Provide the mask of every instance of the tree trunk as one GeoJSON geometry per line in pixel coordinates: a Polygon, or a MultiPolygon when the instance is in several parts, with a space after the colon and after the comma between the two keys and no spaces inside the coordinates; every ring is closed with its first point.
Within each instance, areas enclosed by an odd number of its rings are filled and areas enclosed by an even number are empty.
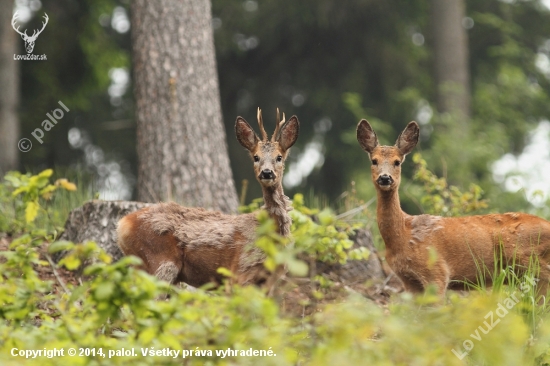
{"type": "Polygon", "coordinates": [[[466,122],[470,115],[470,105],[471,101],[470,90],[469,57],[467,32],[462,23],[465,13],[465,0],[431,0],[431,20],[432,24],[435,78],[437,89],[437,107],[440,112],[458,114],[458,120],[466,122]]]}
{"type": "Polygon", "coordinates": [[[19,163],[19,153],[18,149],[19,131],[19,124],[17,112],[19,101],[19,61],[13,60],[13,55],[17,53],[18,43],[22,41],[11,27],[11,21],[13,5],[13,0],[0,0],[0,8],[4,10],[0,12],[0,124],[0,178],[8,171],[18,169],[19,163]]]}
{"type": "Polygon", "coordinates": [[[236,212],[238,201],[228,155],[225,132],[222,120],[211,20],[210,0],[178,0],[155,1],[137,0],[132,2],[132,35],[137,127],[138,176],[137,199],[147,202],[174,200],[188,206],[199,206],[216,209],[226,212],[236,212]]]}

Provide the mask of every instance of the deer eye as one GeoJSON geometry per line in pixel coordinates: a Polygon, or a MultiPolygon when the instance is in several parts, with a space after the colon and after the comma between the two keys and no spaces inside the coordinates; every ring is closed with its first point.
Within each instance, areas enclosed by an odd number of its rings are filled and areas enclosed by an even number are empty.
{"type": "Polygon", "coordinates": [[[259,162],[260,160],[259,156],[258,155],[254,155],[253,160],[254,158],[254,162],[259,162]]]}
{"type": "Polygon", "coordinates": [[[278,155],[276,159],[277,162],[281,162],[283,158],[282,157],[281,155],[278,155]]]}
{"type": "Polygon", "coordinates": [[[377,159],[373,159],[372,161],[372,165],[377,165],[378,163],[377,159]]]}
{"type": "Polygon", "coordinates": [[[394,166],[397,167],[399,166],[401,162],[398,160],[397,159],[394,163],[394,166]]]}

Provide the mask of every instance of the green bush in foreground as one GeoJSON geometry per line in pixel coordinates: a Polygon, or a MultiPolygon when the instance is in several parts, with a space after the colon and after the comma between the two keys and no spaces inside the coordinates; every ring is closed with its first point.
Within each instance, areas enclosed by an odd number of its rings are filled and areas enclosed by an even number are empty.
{"type": "MultiPolygon", "coordinates": [[[[439,299],[430,289],[425,295],[415,297],[406,293],[395,296],[386,309],[357,294],[342,297],[311,315],[296,316],[283,311],[284,306],[264,289],[252,286],[244,287],[226,285],[216,290],[189,290],[171,286],[135,268],[138,260],[130,256],[115,263],[94,243],[53,242],[49,247],[49,254],[65,249],[68,253],[58,266],[81,271],[87,279],[77,285],[65,282],[59,277],[44,281],[40,275],[53,262],[40,260],[43,243],[53,241],[55,232],[34,226],[12,241],[9,250],[0,254],[0,365],[113,365],[120,364],[153,365],[422,365],[440,364],[445,365],[546,365],[550,363],[550,319],[543,306],[537,305],[533,299],[532,278],[519,278],[509,282],[514,286],[499,284],[492,293],[482,288],[464,295],[450,292],[446,299],[439,299]],[[167,291],[171,294],[168,300],[156,300],[167,291]]],[[[352,250],[348,234],[354,229],[337,221],[330,211],[313,211],[304,206],[302,196],[294,197],[293,226],[293,242],[277,236],[267,215],[259,214],[258,244],[267,254],[266,266],[272,270],[284,264],[293,273],[304,274],[308,267],[297,257],[335,262],[368,256],[365,250],[352,250]]],[[[457,200],[457,206],[467,207],[457,200]]]]}
{"type": "Polygon", "coordinates": [[[550,360],[549,348],[550,332],[547,315],[538,316],[534,323],[529,320],[533,301],[524,289],[504,288],[502,292],[491,296],[483,292],[473,292],[464,298],[451,292],[446,305],[430,295],[414,298],[407,293],[397,298],[386,311],[360,296],[351,296],[338,303],[326,306],[321,312],[301,318],[281,314],[278,303],[256,287],[232,287],[229,293],[224,290],[215,291],[171,289],[172,295],[167,301],[154,300],[168,289],[168,285],[133,267],[137,259],[125,258],[114,264],[91,243],[74,246],[70,254],[85,260],[86,255],[96,257],[96,263],[85,267],[84,274],[93,277],[79,286],[65,284],[66,290],[52,291],[54,282],[42,282],[35,271],[50,264],[37,261],[36,246],[21,239],[13,243],[6,262],[0,265],[3,276],[0,285],[1,318],[0,325],[0,363],[53,365],[62,364],[103,365],[135,363],[141,365],[182,364],[197,365],[296,365],[384,364],[419,365],[434,364],[459,365],[468,360],[473,364],[506,365],[530,364],[543,365],[550,360]],[[28,350],[48,350],[64,349],[64,356],[24,359],[21,352],[28,350]],[[77,356],[67,355],[69,348],[77,349],[77,356]],[[265,356],[245,356],[254,352],[264,352],[265,356]],[[160,356],[151,356],[151,350],[161,351],[160,356]]]}

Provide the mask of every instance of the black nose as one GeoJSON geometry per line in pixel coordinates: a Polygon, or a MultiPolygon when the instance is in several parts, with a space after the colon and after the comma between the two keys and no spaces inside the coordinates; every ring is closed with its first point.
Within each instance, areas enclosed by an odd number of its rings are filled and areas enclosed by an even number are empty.
{"type": "Polygon", "coordinates": [[[275,175],[273,171],[268,169],[266,169],[262,171],[259,176],[260,179],[275,179],[275,175]]]}
{"type": "Polygon", "coordinates": [[[386,174],[382,174],[384,175],[380,175],[378,179],[377,178],[377,183],[382,186],[392,185],[393,181],[392,177],[386,174]]]}

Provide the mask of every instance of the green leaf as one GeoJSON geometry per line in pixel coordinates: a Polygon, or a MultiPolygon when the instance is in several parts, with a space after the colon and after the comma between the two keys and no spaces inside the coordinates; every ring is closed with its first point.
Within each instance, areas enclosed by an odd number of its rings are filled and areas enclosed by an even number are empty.
{"type": "Polygon", "coordinates": [[[232,272],[228,269],[224,267],[219,267],[217,270],[217,272],[225,277],[232,278],[234,276],[232,272]]]}
{"type": "Polygon", "coordinates": [[[137,266],[143,264],[142,260],[138,257],[134,256],[124,256],[124,257],[120,259],[117,263],[119,265],[126,267],[134,265],[137,266]]]}
{"type": "Polygon", "coordinates": [[[22,235],[11,242],[10,246],[9,247],[10,249],[14,249],[20,245],[27,245],[31,243],[32,241],[32,237],[29,233],[22,235]]]}
{"type": "Polygon", "coordinates": [[[102,272],[105,267],[105,264],[101,263],[96,263],[86,267],[83,272],[84,275],[89,276],[98,274],[102,272]]]}
{"type": "Polygon", "coordinates": [[[103,262],[108,264],[112,262],[112,258],[109,254],[102,250],[101,250],[99,254],[98,255],[97,259],[103,262]]]}
{"type": "Polygon", "coordinates": [[[29,189],[29,187],[27,186],[23,186],[18,188],[12,192],[12,196],[15,197],[20,194],[28,191],[29,189]]]}
{"type": "Polygon", "coordinates": [[[39,191],[39,195],[45,199],[50,199],[52,195],[52,193],[58,188],[54,185],[50,185],[52,184],[48,185],[39,191]]]}
{"type": "Polygon", "coordinates": [[[75,245],[75,244],[69,241],[57,241],[49,245],[48,249],[48,253],[52,254],[61,251],[68,250],[72,249],[75,245]]]}
{"type": "Polygon", "coordinates": [[[88,287],[87,285],[83,285],[75,288],[72,292],[69,300],[70,300],[71,303],[75,301],[79,300],[79,298],[85,294],[88,289],[88,287]]]}
{"type": "Polygon", "coordinates": [[[37,176],[43,178],[41,177],[47,178],[51,177],[53,173],[53,170],[51,169],[46,169],[38,174],[37,176]]]}
{"type": "Polygon", "coordinates": [[[66,255],[59,263],[60,266],[64,266],[69,270],[74,270],[78,268],[81,264],[81,260],[75,256],[73,255],[66,255]]]}
{"type": "Polygon", "coordinates": [[[37,176],[33,176],[30,178],[29,185],[30,188],[41,188],[45,186],[49,183],[49,178],[38,175],[37,176]]]}
{"type": "Polygon", "coordinates": [[[114,283],[110,282],[104,282],[100,284],[99,284],[97,288],[95,290],[95,295],[98,300],[104,300],[110,298],[114,291],[115,285],[114,283]]]}
{"type": "Polygon", "coordinates": [[[12,171],[13,172],[8,172],[4,178],[7,181],[14,187],[16,188],[20,186],[21,185],[21,181],[20,176],[21,178],[21,173],[12,171]]]}
{"type": "Polygon", "coordinates": [[[321,224],[326,226],[328,225],[332,225],[334,222],[334,217],[330,211],[329,209],[325,209],[318,214],[319,220],[321,223],[321,224]]]}
{"type": "Polygon", "coordinates": [[[38,203],[33,201],[29,201],[31,202],[27,202],[25,212],[25,218],[27,223],[33,223],[38,213],[38,211],[40,207],[38,203]]]}
{"type": "Polygon", "coordinates": [[[288,269],[292,275],[299,277],[303,277],[307,275],[308,273],[308,265],[304,262],[300,260],[291,260],[287,262],[288,268],[288,269]]]}

